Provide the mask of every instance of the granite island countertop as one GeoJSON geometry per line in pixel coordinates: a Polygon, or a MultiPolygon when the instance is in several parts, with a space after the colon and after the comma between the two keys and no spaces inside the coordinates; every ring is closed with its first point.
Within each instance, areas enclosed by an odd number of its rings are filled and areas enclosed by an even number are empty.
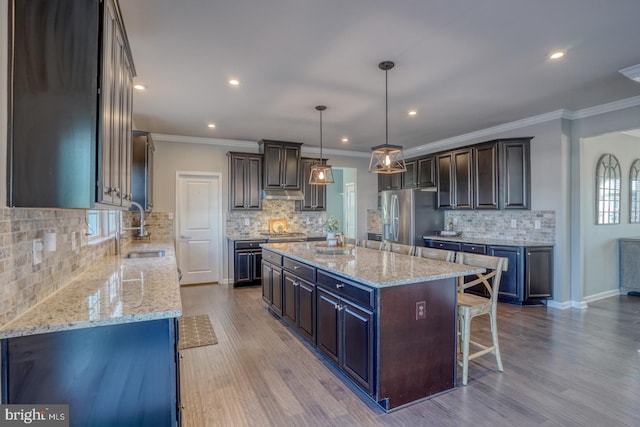
{"type": "Polygon", "coordinates": [[[287,257],[368,285],[377,288],[403,285],[440,279],[452,278],[460,276],[484,272],[484,269],[468,266],[461,264],[440,261],[359,247],[355,247],[351,254],[339,255],[328,255],[317,253],[316,248],[317,242],[278,243],[261,244],[262,247],[287,257]]]}
{"type": "Polygon", "coordinates": [[[173,241],[159,242],[132,243],[125,248],[122,255],[107,256],[54,293],[24,313],[0,328],[0,339],[76,329],[178,317],[182,315],[182,307],[175,254],[173,241]],[[161,248],[166,252],[164,257],[127,259],[126,254],[133,251],[156,250],[161,248]]]}
{"type": "Polygon", "coordinates": [[[424,235],[422,239],[429,239],[453,242],[478,244],[489,245],[514,246],[540,247],[555,246],[555,243],[524,240],[510,240],[504,239],[488,238],[464,236],[452,236],[430,235],[424,235]]]}

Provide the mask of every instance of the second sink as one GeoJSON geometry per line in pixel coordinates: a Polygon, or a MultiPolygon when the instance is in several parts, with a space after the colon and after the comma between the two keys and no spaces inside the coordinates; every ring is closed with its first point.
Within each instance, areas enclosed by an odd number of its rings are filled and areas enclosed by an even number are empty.
{"type": "Polygon", "coordinates": [[[126,256],[126,258],[144,258],[161,257],[165,256],[165,250],[145,250],[143,251],[135,251],[129,252],[126,256]]]}

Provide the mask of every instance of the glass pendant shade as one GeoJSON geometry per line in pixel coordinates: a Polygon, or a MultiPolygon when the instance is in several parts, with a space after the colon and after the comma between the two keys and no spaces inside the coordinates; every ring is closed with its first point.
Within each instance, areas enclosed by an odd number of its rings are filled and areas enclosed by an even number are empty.
{"type": "Polygon", "coordinates": [[[331,166],[325,164],[323,160],[319,163],[317,163],[312,166],[310,175],[309,184],[315,185],[319,185],[334,184],[334,179],[333,174],[331,166]]]}
{"type": "Polygon", "coordinates": [[[314,107],[320,112],[320,158],[318,162],[313,164],[311,168],[310,176],[309,180],[309,184],[314,185],[325,185],[334,183],[334,179],[332,170],[331,166],[326,164],[326,159],[323,159],[322,154],[322,112],[328,107],[324,106],[318,106],[314,107]]]}
{"type": "Polygon", "coordinates": [[[390,61],[383,61],[378,65],[380,69],[385,71],[385,144],[380,145],[372,148],[369,169],[369,173],[384,174],[392,174],[405,172],[406,168],[402,146],[388,144],[388,85],[387,72],[394,67],[394,63],[390,61]]]}
{"type": "Polygon", "coordinates": [[[405,162],[402,147],[395,145],[384,144],[372,148],[371,159],[370,158],[369,172],[383,174],[391,174],[405,172],[406,170],[405,162]]]}

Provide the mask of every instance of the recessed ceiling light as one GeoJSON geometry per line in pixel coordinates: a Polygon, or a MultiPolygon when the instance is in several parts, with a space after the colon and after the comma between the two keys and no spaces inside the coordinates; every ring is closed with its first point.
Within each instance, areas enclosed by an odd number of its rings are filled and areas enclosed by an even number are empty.
{"type": "Polygon", "coordinates": [[[553,60],[557,60],[562,58],[565,56],[566,52],[564,51],[554,51],[549,55],[549,59],[553,60]]]}
{"type": "Polygon", "coordinates": [[[417,115],[417,111],[415,110],[410,110],[409,112],[408,110],[408,115],[411,116],[415,116],[417,115]]]}
{"type": "Polygon", "coordinates": [[[344,137],[340,140],[344,143],[349,142],[349,139],[345,137],[344,137]]]}
{"type": "Polygon", "coordinates": [[[619,70],[619,72],[628,78],[636,82],[640,82],[640,64],[639,64],[632,66],[619,70]]]}
{"type": "Polygon", "coordinates": [[[240,82],[238,81],[240,80],[234,79],[230,79],[228,83],[232,86],[238,86],[240,82]]]}
{"type": "Polygon", "coordinates": [[[214,123],[210,123],[206,126],[208,126],[208,128],[214,128],[216,127],[214,123]]]}
{"type": "Polygon", "coordinates": [[[134,85],[134,87],[136,90],[142,91],[146,89],[146,86],[145,86],[141,84],[138,84],[134,85]]]}

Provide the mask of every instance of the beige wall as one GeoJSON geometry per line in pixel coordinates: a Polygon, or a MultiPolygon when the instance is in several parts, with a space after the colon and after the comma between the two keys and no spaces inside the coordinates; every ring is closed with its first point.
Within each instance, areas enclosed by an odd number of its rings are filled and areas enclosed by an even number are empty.
{"type": "Polygon", "coordinates": [[[636,236],[640,236],[640,224],[629,224],[629,171],[633,161],[640,158],[640,139],[620,133],[614,133],[592,138],[587,138],[582,141],[581,160],[581,185],[582,203],[581,210],[583,214],[582,231],[584,249],[582,256],[584,294],[586,297],[617,290],[619,286],[618,251],[618,238],[636,236]],[[596,225],[595,186],[596,179],[595,175],[597,162],[601,155],[608,153],[614,154],[618,160],[621,168],[621,212],[619,224],[601,225],[596,225]]]}

